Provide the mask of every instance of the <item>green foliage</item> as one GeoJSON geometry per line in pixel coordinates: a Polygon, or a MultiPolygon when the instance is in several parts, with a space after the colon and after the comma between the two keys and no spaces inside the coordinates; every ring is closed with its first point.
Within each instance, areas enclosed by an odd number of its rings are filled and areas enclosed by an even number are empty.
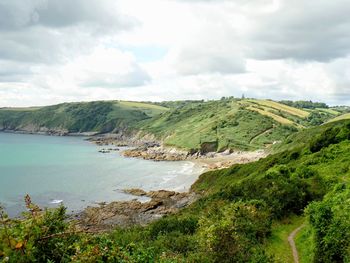
{"type": "Polygon", "coordinates": [[[307,263],[314,262],[315,253],[314,238],[314,232],[309,224],[306,222],[304,227],[300,230],[295,239],[296,246],[299,254],[300,263],[307,263]]]}
{"type": "Polygon", "coordinates": [[[311,112],[307,120],[309,121],[312,126],[315,126],[323,124],[325,121],[331,118],[332,118],[333,115],[329,113],[328,114],[325,112],[319,111],[321,112],[311,112]]]}
{"type": "Polygon", "coordinates": [[[121,102],[113,101],[95,101],[97,102],[66,103],[34,109],[29,108],[19,111],[15,109],[0,109],[0,129],[15,130],[21,130],[38,131],[42,128],[43,129],[71,132],[99,132],[103,133],[121,129],[124,130],[131,127],[140,121],[150,118],[167,110],[159,106],[142,103],[121,102]]]}
{"type": "Polygon", "coordinates": [[[201,249],[206,252],[209,258],[214,262],[255,262],[269,262],[268,258],[259,247],[259,244],[267,237],[270,232],[271,222],[269,214],[262,203],[256,202],[250,202],[248,203],[240,202],[229,204],[218,210],[216,210],[212,217],[202,217],[199,223],[200,225],[199,234],[201,249]]]}
{"type": "MultiPolygon", "coordinates": [[[[350,121],[342,121],[299,132],[291,136],[278,147],[274,149],[275,153],[256,162],[232,166],[231,168],[203,173],[191,189],[203,195],[200,199],[173,215],[162,218],[145,227],[139,226],[123,229],[119,228],[107,233],[79,233],[74,226],[74,222],[67,221],[64,208],[41,211],[27,197],[26,204],[29,211],[22,219],[9,219],[2,211],[0,225],[0,261],[21,262],[273,262],[291,257],[281,257],[281,253],[290,253],[286,239],[279,243],[293,228],[302,223],[304,210],[309,222],[306,229],[296,241],[300,252],[301,262],[349,262],[350,258],[350,190],[348,185],[350,180],[350,144],[349,139],[350,121]],[[273,258],[273,248],[283,250],[277,252],[273,258]]],[[[163,121],[163,117],[177,118],[188,111],[194,111],[209,106],[202,103],[194,106],[190,103],[184,106],[185,110],[172,111],[164,113],[159,118],[163,121]],[[193,109],[188,108],[191,104],[193,109]]],[[[244,109],[236,109],[241,118],[235,121],[243,122],[244,109]]],[[[231,125],[230,119],[226,122],[215,121],[215,124],[224,123],[225,129],[231,125]]],[[[254,112],[248,116],[254,121],[256,116],[254,112]]],[[[225,106],[231,100],[221,100],[225,106]]],[[[192,112],[187,115],[192,116],[192,112]]]]}
{"type": "Polygon", "coordinates": [[[293,257],[289,242],[288,241],[288,237],[292,231],[302,225],[305,220],[305,218],[301,216],[296,216],[292,215],[292,216],[284,218],[278,221],[274,221],[271,228],[271,233],[264,244],[264,249],[268,255],[274,255],[276,262],[293,262],[293,257]]]}
{"type": "MultiPolygon", "coordinates": [[[[152,134],[167,145],[187,149],[200,150],[202,143],[211,142],[217,142],[217,150],[222,151],[229,149],[253,150],[263,148],[283,139],[287,136],[296,132],[302,126],[318,125],[333,117],[331,113],[314,109],[310,113],[308,118],[300,117],[284,111],[260,105],[260,100],[243,100],[227,97],[217,101],[175,101],[156,103],[146,102],[104,101],[73,103],[65,103],[52,106],[37,108],[6,108],[0,109],[0,130],[21,130],[33,132],[44,131],[63,133],[95,132],[102,133],[117,131],[141,131],[141,135],[152,134]],[[294,125],[284,125],[270,116],[272,115],[294,125]],[[251,109],[253,104],[256,109],[261,109],[261,113],[251,109]]],[[[274,103],[270,100],[266,105],[274,103]]],[[[293,108],[289,109],[293,112],[293,108]]]]}
{"type": "Polygon", "coordinates": [[[332,144],[335,144],[340,142],[344,140],[349,140],[350,138],[350,122],[347,122],[347,125],[344,125],[342,128],[338,127],[331,127],[327,129],[324,131],[314,139],[311,141],[310,146],[310,151],[314,153],[320,151],[322,148],[327,147],[332,144]]]}
{"type": "Polygon", "coordinates": [[[182,234],[191,235],[196,231],[198,222],[198,219],[193,217],[186,218],[182,219],[173,217],[168,217],[170,218],[164,218],[151,224],[149,228],[150,228],[150,237],[155,238],[162,234],[165,234],[173,232],[177,232],[182,234]]]}
{"type": "Polygon", "coordinates": [[[76,237],[75,232],[70,233],[70,226],[66,221],[65,209],[63,206],[53,210],[47,210],[43,213],[39,211],[38,207],[32,204],[29,197],[27,195],[27,208],[31,211],[24,214],[24,219],[20,220],[13,219],[9,219],[2,209],[1,211],[0,234],[0,255],[4,258],[8,258],[10,262],[61,262],[68,261],[72,251],[70,244],[75,241],[76,237]],[[69,233],[66,237],[65,233],[69,233]]]}
{"type": "Polygon", "coordinates": [[[247,106],[242,106],[237,99],[229,98],[218,101],[196,102],[187,102],[176,108],[150,119],[141,122],[137,127],[145,134],[150,133],[156,135],[159,139],[164,140],[165,144],[180,148],[200,150],[202,143],[217,142],[217,150],[222,151],[229,149],[243,149],[247,150],[261,148],[283,138],[288,135],[296,131],[281,125],[269,117],[260,114],[254,111],[249,110],[247,106]]]}
{"type": "Polygon", "coordinates": [[[308,207],[307,212],[310,224],[315,234],[314,238],[315,244],[315,253],[314,262],[350,262],[350,188],[343,185],[338,185],[335,189],[327,195],[323,201],[313,203],[308,207]]]}
{"type": "Polygon", "coordinates": [[[267,171],[263,176],[255,177],[251,177],[244,179],[239,183],[232,186],[222,191],[221,196],[234,200],[241,199],[245,200],[258,199],[263,200],[269,207],[272,212],[274,217],[280,218],[286,215],[293,213],[300,214],[311,198],[311,194],[306,183],[300,178],[296,176],[292,176],[292,171],[285,165],[277,165],[267,171]]]}
{"type": "Polygon", "coordinates": [[[325,103],[318,102],[306,101],[297,101],[283,100],[279,102],[289,106],[299,108],[311,109],[322,108],[328,109],[330,107],[325,103]]]}

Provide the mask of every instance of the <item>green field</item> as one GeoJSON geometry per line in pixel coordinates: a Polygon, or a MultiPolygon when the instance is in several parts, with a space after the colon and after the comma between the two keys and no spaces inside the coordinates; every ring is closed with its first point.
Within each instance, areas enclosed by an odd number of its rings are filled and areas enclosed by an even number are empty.
{"type": "Polygon", "coordinates": [[[263,115],[268,116],[272,118],[276,121],[282,124],[287,125],[297,125],[292,121],[290,120],[280,116],[268,111],[269,110],[257,108],[253,107],[255,106],[251,106],[247,108],[250,110],[257,111],[259,113],[263,115]]]}
{"type": "Polygon", "coordinates": [[[117,104],[118,105],[126,109],[135,109],[140,110],[146,113],[147,115],[152,116],[152,117],[169,110],[168,108],[161,106],[153,104],[140,102],[124,101],[118,101],[117,104]]]}
{"type": "Polygon", "coordinates": [[[255,103],[259,105],[266,106],[276,110],[285,112],[292,115],[302,118],[304,118],[308,117],[310,113],[304,110],[303,110],[285,105],[271,100],[248,100],[251,102],[255,103]]]}
{"type": "Polygon", "coordinates": [[[350,113],[347,113],[336,117],[335,118],[330,120],[329,122],[337,122],[335,121],[350,119],[350,113]]]}

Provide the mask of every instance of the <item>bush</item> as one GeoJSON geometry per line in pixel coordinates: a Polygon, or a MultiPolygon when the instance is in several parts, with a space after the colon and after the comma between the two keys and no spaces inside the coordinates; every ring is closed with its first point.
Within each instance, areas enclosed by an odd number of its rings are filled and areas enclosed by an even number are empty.
{"type": "Polygon", "coordinates": [[[245,200],[249,200],[253,199],[262,200],[266,203],[272,212],[274,217],[280,218],[289,214],[294,213],[298,214],[302,213],[303,209],[309,202],[311,193],[309,193],[308,185],[305,181],[298,177],[292,176],[292,172],[287,165],[275,165],[274,167],[269,169],[264,175],[258,177],[248,178],[239,183],[229,187],[222,192],[222,196],[231,200],[237,200],[241,199],[245,200]]]}
{"type": "Polygon", "coordinates": [[[255,251],[267,236],[269,235],[271,226],[270,214],[266,210],[261,202],[237,202],[225,206],[219,211],[213,211],[215,212],[213,217],[203,217],[198,224],[200,225],[199,232],[200,244],[203,252],[207,254],[210,259],[211,257],[212,262],[251,262],[251,259],[256,256],[255,251]]]}
{"type": "Polygon", "coordinates": [[[340,184],[334,191],[327,195],[323,201],[318,202],[314,202],[308,206],[307,211],[309,221],[315,233],[315,262],[349,262],[350,258],[350,189],[340,184]]]}
{"type": "Polygon", "coordinates": [[[163,218],[157,221],[156,221],[149,226],[151,238],[155,239],[156,238],[160,235],[173,232],[178,232],[184,234],[191,235],[196,231],[198,224],[198,219],[192,217],[180,219],[175,217],[169,217],[167,218],[163,218]]]}
{"type": "Polygon", "coordinates": [[[24,213],[24,219],[21,220],[9,219],[2,209],[1,211],[0,234],[0,253],[9,258],[10,262],[30,262],[34,261],[39,262],[67,262],[73,249],[69,246],[76,238],[73,229],[69,229],[69,225],[66,221],[66,209],[62,206],[56,209],[40,212],[39,208],[31,202],[30,197],[26,195],[26,205],[30,212],[24,213]]]}
{"type": "Polygon", "coordinates": [[[339,142],[337,137],[336,137],[340,130],[339,128],[330,128],[326,130],[320,135],[310,143],[310,151],[313,153],[320,151],[322,148],[327,147],[332,144],[339,142]]]}
{"type": "Polygon", "coordinates": [[[329,146],[329,145],[338,143],[345,140],[349,140],[350,138],[350,122],[346,123],[348,124],[342,126],[341,128],[337,127],[328,128],[322,133],[313,140],[310,144],[310,151],[313,153],[320,151],[321,149],[329,146]]]}

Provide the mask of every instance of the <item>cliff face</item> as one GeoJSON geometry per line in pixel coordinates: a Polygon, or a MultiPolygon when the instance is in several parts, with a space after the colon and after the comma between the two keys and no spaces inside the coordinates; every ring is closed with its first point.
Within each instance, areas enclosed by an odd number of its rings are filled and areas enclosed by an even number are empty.
{"type": "Polygon", "coordinates": [[[69,131],[67,129],[56,127],[58,128],[50,128],[37,126],[33,124],[27,124],[29,125],[13,127],[13,126],[8,127],[4,126],[0,126],[0,130],[3,131],[13,132],[20,133],[31,133],[36,134],[55,135],[63,136],[69,134],[69,131]]]}

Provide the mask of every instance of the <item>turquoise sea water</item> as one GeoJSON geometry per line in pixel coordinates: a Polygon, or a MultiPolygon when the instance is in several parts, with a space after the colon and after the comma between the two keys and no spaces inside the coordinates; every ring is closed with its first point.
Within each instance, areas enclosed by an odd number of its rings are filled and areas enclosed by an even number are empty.
{"type": "Polygon", "coordinates": [[[24,195],[28,193],[37,204],[46,207],[51,207],[62,201],[64,205],[68,207],[69,212],[76,212],[87,206],[103,201],[124,200],[130,200],[136,197],[122,193],[122,189],[129,188],[141,188],[147,190],[167,189],[180,191],[187,190],[191,184],[195,181],[202,170],[190,162],[156,162],[124,157],[120,156],[119,152],[104,154],[97,152],[101,147],[97,146],[86,141],[81,137],[63,137],[0,133],[0,201],[10,215],[15,215],[24,210],[23,201],[24,195]]]}

